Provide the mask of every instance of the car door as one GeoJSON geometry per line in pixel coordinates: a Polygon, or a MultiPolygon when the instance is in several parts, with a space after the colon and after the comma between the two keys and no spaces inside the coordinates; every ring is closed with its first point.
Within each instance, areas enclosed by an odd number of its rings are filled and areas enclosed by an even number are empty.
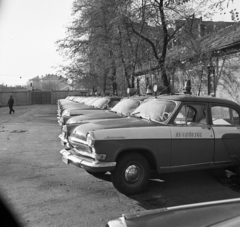
{"type": "Polygon", "coordinates": [[[240,154],[240,124],[239,120],[240,120],[238,111],[234,107],[223,105],[215,104],[211,104],[211,110],[212,126],[215,136],[215,143],[214,164],[222,164],[237,161],[237,157],[240,157],[239,152],[240,154]]]}
{"type": "Polygon", "coordinates": [[[172,139],[172,147],[171,166],[171,170],[175,170],[194,169],[203,168],[213,164],[214,144],[214,134],[209,122],[208,104],[185,103],[181,107],[175,118],[172,126],[170,127],[172,139]],[[203,120],[205,117],[205,121],[203,120]]]}

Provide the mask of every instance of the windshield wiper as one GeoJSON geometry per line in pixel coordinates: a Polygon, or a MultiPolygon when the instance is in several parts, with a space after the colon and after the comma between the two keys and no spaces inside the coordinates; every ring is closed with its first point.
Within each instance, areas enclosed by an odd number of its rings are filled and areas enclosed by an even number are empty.
{"type": "Polygon", "coordinates": [[[135,112],[137,113],[133,113],[129,116],[136,116],[134,115],[141,113],[139,112],[135,112]]]}
{"type": "Polygon", "coordinates": [[[117,112],[117,113],[123,115],[121,116],[126,116],[128,115],[121,113],[123,112],[117,112]]]}
{"type": "Polygon", "coordinates": [[[143,116],[143,118],[148,120],[149,121],[153,121],[150,116],[143,116]]]}
{"type": "Polygon", "coordinates": [[[109,112],[118,113],[117,111],[114,111],[110,109],[108,110],[109,112]]]}
{"type": "Polygon", "coordinates": [[[141,112],[137,112],[132,114],[131,113],[130,118],[131,116],[139,118],[144,118],[141,116],[137,116],[135,115],[140,113],[141,112]]]}

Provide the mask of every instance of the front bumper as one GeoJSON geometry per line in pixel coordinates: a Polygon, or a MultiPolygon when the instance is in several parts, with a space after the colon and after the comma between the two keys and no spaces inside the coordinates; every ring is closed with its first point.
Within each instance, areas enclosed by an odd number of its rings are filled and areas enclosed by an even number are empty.
{"type": "Polygon", "coordinates": [[[81,157],[73,155],[69,150],[64,149],[59,152],[62,154],[62,161],[67,164],[72,164],[80,168],[82,168],[88,171],[95,172],[100,172],[113,171],[116,165],[116,162],[99,162],[90,158],[86,157],[81,157]]]}
{"type": "Polygon", "coordinates": [[[68,140],[66,138],[63,133],[59,135],[59,137],[61,145],[66,146],[68,144],[68,140]]]}

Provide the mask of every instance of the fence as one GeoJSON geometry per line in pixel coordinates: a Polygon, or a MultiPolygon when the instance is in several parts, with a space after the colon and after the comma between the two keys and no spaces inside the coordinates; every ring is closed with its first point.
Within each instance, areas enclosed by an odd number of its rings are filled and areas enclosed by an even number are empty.
{"type": "Polygon", "coordinates": [[[0,106],[6,106],[9,99],[10,95],[12,95],[14,99],[14,105],[22,105],[43,104],[56,104],[58,99],[63,99],[67,97],[68,96],[81,96],[86,94],[86,91],[77,90],[71,91],[73,90],[61,91],[57,91],[51,90],[53,91],[0,91],[0,106]]]}

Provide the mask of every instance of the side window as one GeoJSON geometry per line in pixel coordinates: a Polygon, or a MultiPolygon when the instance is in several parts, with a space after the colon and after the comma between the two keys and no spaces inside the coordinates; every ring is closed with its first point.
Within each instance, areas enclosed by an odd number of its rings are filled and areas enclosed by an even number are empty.
{"type": "Polygon", "coordinates": [[[109,108],[111,108],[115,106],[119,101],[115,100],[111,100],[108,104],[109,108]]]}
{"type": "Polygon", "coordinates": [[[175,124],[180,125],[199,126],[205,124],[207,124],[207,106],[204,104],[187,104],[183,105],[178,114],[174,122],[175,124]]]}
{"type": "Polygon", "coordinates": [[[233,109],[229,107],[219,106],[213,106],[212,108],[211,106],[212,119],[213,125],[222,125],[226,126],[233,125],[239,125],[239,114],[233,109]]]}
{"type": "Polygon", "coordinates": [[[189,122],[193,122],[194,117],[196,113],[194,109],[191,107],[187,105],[183,105],[176,118],[174,121],[175,124],[181,125],[185,125],[189,122]]]}

